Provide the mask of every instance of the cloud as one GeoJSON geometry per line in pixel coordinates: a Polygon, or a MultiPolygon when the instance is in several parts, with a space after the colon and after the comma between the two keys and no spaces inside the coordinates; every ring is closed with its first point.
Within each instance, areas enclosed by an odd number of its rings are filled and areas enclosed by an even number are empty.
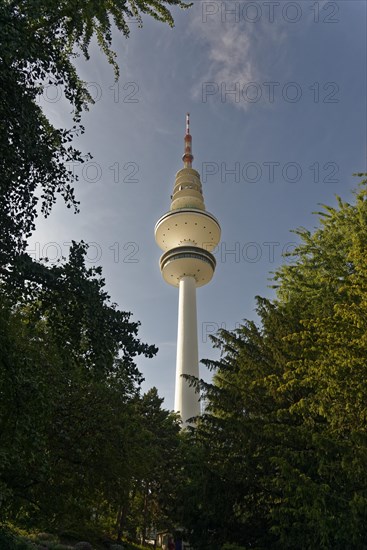
{"type": "Polygon", "coordinates": [[[251,81],[255,79],[256,72],[253,60],[251,58],[251,38],[249,33],[244,33],[240,27],[234,29],[221,24],[215,33],[207,33],[206,39],[209,45],[208,58],[210,62],[207,75],[209,77],[215,76],[216,80],[223,80],[228,82],[247,81],[251,81]]]}
{"type": "MultiPolygon", "coordinates": [[[[245,110],[251,107],[251,101],[244,101],[239,92],[243,87],[252,82],[258,83],[266,80],[273,67],[279,60],[284,61],[283,45],[287,35],[283,21],[276,24],[270,24],[265,19],[255,23],[250,23],[242,18],[238,18],[234,15],[227,14],[223,17],[222,11],[224,2],[205,2],[219,8],[212,16],[204,13],[203,3],[198,2],[193,10],[193,17],[189,31],[191,40],[196,41],[196,46],[200,51],[200,61],[196,60],[195,65],[201,74],[192,89],[193,99],[203,101],[208,98],[205,95],[208,90],[212,92],[210,99],[214,101],[223,101],[222,90],[230,92],[237,89],[238,93],[226,93],[225,102],[230,102],[237,107],[245,110]]],[[[257,90],[253,86],[249,93],[249,97],[257,90]]]]}

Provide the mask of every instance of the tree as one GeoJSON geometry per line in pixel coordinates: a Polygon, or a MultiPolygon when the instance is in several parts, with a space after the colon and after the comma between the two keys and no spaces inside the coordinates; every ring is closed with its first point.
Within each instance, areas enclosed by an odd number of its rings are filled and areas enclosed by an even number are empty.
{"type": "MultiPolygon", "coordinates": [[[[141,27],[144,14],[174,26],[169,6],[189,7],[183,0],[122,0],[83,2],[67,0],[6,0],[0,4],[0,77],[2,88],[0,138],[0,398],[0,481],[2,516],[46,526],[84,525],[90,522],[111,526],[111,517],[128,503],[133,480],[139,479],[141,430],[147,431],[138,403],[142,377],[135,363],[137,355],[154,356],[156,348],[140,342],[137,336],[139,323],[132,322],[130,313],[119,311],[106,292],[100,268],[85,269],[85,244],[73,245],[68,262],[52,267],[34,261],[24,252],[26,241],[34,229],[38,208],[47,217],[58,196],[78,212],[78,203],[73,190],[74,175],[67,168],[67,162],[84,162],[88,157],[72,146],[73,137],[83,132],[80,116],[92,101],[72,62],[80,53],[88,59],[89,44],[94,37],[112,65],[117,79],[119,70],[110,44],[114,25],[125,36],[129,36],[129,18],[136,17],[141,27]],[[71,129],[55,128],[45,116],[38,102],[44,88],[48,84],[60,85],[72,110],[71,129]]],[[[175,420],[164,411],[166,433],[175,434],[175,420]]],[[[157,397],[155,413],[157,418],[161,403],[157,397]]]]}
{"type": "Polygon", "coordinates": [[[139,533],[143,543],[149,538],[149,534],[152,530],[170,527],[172,521],[170,517],[176,495],[176,485],[182,462],[179,450],[179,421],[177,416],[162,408],[163,399],[159,397],[157,388],[152,388],[135,402],[139,425],[137,448],[140,452],[136,462],[138,466],[130,488],[130,497],[128,514],[131,534],[139,533]]]}
{"type": "Polygon", "coordinates": [[[156,348],[140,342],[137,337],[139,323],[130,322],[130,313],[120,312],[109,300],[99,268],[85,269],[86,246],[73,245],[68,263],[51,268],[47,273],[53,284],[44,285],[32,282],[27,285],[25,297],[19,294],[15,308],[1,294],[0,367],[0,383],[1,405],[0,413],[1,447],[0,482],[6,497],[3,506],[7,516],[25,520],[30,516],[34,523],[56,526],[67,523],[85,524],[106,502],[113,507],[134,473],[133,454],[131,448],[135,440],[131,432],[132,414],[142,378],[135,364],[135,356],[142,354],[150,358],[157,352],[156,348]]]}
{"type": "Polygon", "coordinates": [[[90,41],[95,34],[99,45],[114,68],[116,79],[119,72],[111,49],[112,23],[125,36],[129,36],[129,18],[137,17],[141,26],[143,14],[148,14],[158,20],[173,26],[173,18],[167,6],[189,7],[183,0],[123,0],[83,2],[74,2],[70,0],[6,0],[0,4],[0,79],[2,94],[0,105],[0,118],[3,122],[0,127],[0,223],[1,235],[0,258],[0,277],[9,276],[13,272],[11,265],[18,254],[24,250],[26,240],[33,230],[39,201],[43,215],[48,215],[58,195],[62,196],[67,206],[78,212],[78,204],[73,190],[74,174],[66,167],[69,162],[83,162],[88,158],[72,146],[73,137],[84,131],[80,122],[82,112],[92,101],[84,83],[80,79],[72,62],[80,50],[87,59],[90,41]],[[42,93],[44,86],[53,83],[62,88],[73,112],[73,126],[69,129],[55,128],[46,117],[37,101],[42,93]]]}
{"type": "MultiPolygon", "coordinates": [[[[317,497],[313,506],[308,506],[306,518],[310,524],[310,516],[319,513],[316,532],[325,548],[332,544],[337,548],[365,548],[365,523],[367,515],[367,487],[363,473],[367,459],[365,402],[366,350],[365,344],[366,324],[365,316],[366,266],[365,255],[367,239],[367,217],[365,180],[356,196],[355,204],[348,204],[339,199],[337,208],[327,208],[322,217],[322,227],[312,235],[304,236],[304,243],[298,253],[300,267],[295,270],[305,281],[312,268],[314,273],[303,293],[307,301],[312,296],[312,314],[302,317],[300,332],[289,335],[289,344],[297,353],[297,357],[289,365],[287,384],[307,391],[307,396],[292,404],[292,413],[298,416],[307,429],[311,429],[319,482],[313,486],[317,497]]],[[[284,391],[286,385],[282,384],[278,391],[284,391]]]]}
{"type": "Polygon", "coordinates": [[[321,227],[312,233],[304,229],[298,230],[302,242],[294,252],[294,262],[281,268],[275,275],[278,299],[271,301],[258,298],[259,327],[247,321],[235,332],[221,331],[213,340],[222,352],[221,360],[205,362],[215,373],[213,384],[199,383],[207,396],[209,407],[193,435],[200,448],[201,470],[191,472],[192,482],[209,486],[209,497],[204,491],[191,502],[192,516],[201,512],[200,521],[193,521],[193,540],[198,540],[197,548],[221,548],[226,542],[260,548],[366,548],[367,488],[364,474],[367,458],[365,403],[366,399],[366,281],[367,209],[365,179],[353,205],[339,200],[337,208],[326,207],[321,216],[321,227]],[[218,493],[210,490],[212,478],[218,493]]]}

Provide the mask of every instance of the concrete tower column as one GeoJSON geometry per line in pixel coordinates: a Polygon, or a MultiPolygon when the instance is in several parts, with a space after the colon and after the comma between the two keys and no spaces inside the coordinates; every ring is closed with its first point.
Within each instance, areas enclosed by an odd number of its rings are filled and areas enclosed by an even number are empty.
{"type": "Polygon", "coordinates": [[[183,427],[188,425],[187,419],[199,416],[200,412],[199,393],[182,377],[183,373],[199,378],[196,297],[196,289],[210,283],[217,263],[212,253],[220,240],[221,230],[218,220],[206,210],[202,190],[200,175],[192,166],[193,157],[192,150],[192,137],[190,133],[189,115],[187,115],[186,123],[185,146],[183,158],[184,166],[176,175],[171,202],[170,210],[159,219],[155,227],[155,240],[163,252],[160,261],[160,267],[163,278],[168,284],[179,288],[179,306],[175,397],[175,411],[181,415],[183,427]]]}
{"type": "Polygon", "coordinates": [[[175,411],[180,413],[183,423],[186,424],[188,419],[194,416],[199,416],[200,412],[199,394],[182,375],[185,374],[199,378],[197,322],[196,295],[196,281],[194,277],[188,276],[180,278],[179,288],[178,329],[175,396],[175,411]]]}

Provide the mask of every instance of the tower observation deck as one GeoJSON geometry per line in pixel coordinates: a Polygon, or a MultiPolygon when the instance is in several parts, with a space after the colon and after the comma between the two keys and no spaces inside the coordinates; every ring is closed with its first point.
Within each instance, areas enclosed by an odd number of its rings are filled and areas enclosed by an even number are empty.
{"type": "Polygon", "coordinates": [[[179,305],[175,397],[175,411],[181,415],[183,426],[188,425],[188,420],[200,414],[199,394],[182,375],[190,375],[199,378],[196,296],[196,289],[210,282],[215,271],[216,261],[211,251],[217,246],[220,240],[221,230],[219,223],[214,216],[205,210],[200,174],[192,166],[192,137],[190,133],[190,118],[187,114],[186,123],[185,148],[183,157],[184,167],[176,175],[170,210],[159,219],[155,227],[155,240],[163,252],[160,261],[160,267],[163,278],[168,283],[179,288],[179,305]]]}

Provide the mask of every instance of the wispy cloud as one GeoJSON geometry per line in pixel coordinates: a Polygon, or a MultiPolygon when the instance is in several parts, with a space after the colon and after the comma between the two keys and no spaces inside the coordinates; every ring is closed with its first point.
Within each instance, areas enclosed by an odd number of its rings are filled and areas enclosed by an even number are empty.
{"type": "MultiPolygon", "coordinates": [[[[235,90],[236,83],[242,89],[244,85],[253,82],[257,83],[267,78],[275,62],[279,62],[279,58],[283,58],[281,49],[287,35],[284,24],[270,24],[266,21],[260,21],[256,23],[250,23],[229,15],[224,18],[221,12],[223,2],[207,2],[207,4],[218,5],[218,11],[211,16],[203,12],[203,4],[198,2],[193,11],[193,19],[189,30],[191,38],[198,42],[201,49],[201,62],[196,61],[196,66],[200,65],[200,80],[193,86],[192,93],[195,100],[203,100],[203,89],[212,83],[213,96],[216,92],[218,97],[212,99],[221,101],[221,87],[228,91],[235,90]]],[[[227,93],[226,101],[231,102],[239,108],[246,110],[251,106],[251,102],[239,101],[235,94],[227,93]]]]}

